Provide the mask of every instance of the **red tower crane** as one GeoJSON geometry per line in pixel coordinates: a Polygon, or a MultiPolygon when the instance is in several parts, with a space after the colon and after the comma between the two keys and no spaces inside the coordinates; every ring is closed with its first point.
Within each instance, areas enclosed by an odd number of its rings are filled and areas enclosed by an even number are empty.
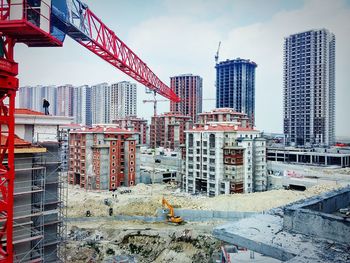
{"type": "Polygon", "coordinates": [[[16,43],[23,43],[30,47],[62,47],[66,34],[103,59],[155,92],[175,102],[181,101],[172,90],[158,78],[146,64],[110,29],[80,0],[0,0],[0,134],[1,138],[0,151],[0,262],[12,262],[14,257],[13,248],[13,195],[15,174],[14,169],[14,129],[15,123],[14,116],[16,92],[18,88],[18,66],[14,59],[14,47],[16,43]],[[4,161],[7,155],[7,163],[4,161]]]}

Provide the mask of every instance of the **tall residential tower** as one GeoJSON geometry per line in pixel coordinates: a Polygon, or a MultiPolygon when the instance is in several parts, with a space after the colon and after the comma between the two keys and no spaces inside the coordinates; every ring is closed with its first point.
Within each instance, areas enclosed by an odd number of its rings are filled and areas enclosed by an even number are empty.
{"type": "Polygon", "coordinates": [[[110,122],[115,119],[120,118],[124,118],[130,116],[137,116],[137,108],[136,104],[137,100],[136,83],[132,83],[127,81],[123,81],[111,85],[110,90],[111,88],[110,97],[110,122]]]}
{"type": "Polygon", "coordinates": [[[196,122],[198,114],[202,112],[202,79],[200,76],[196,76],[191,74],[182,75],[176,76],[170,78],[170,86],[177,96],[181,98],[181,102],[177,103],[173,102],[170,102],[170,111],[186,115],[191,117],[193,122],[196,122]]]}
{"type": "Polygon", "coordinates": [[[254,126],[255,106],[255,68],[258,66],[255,62],[248,60],[238,58],[233,60],[227,60],[216,64],[216,108],[232,108],[237,111],[247,114],[254,126]]]}
{"type": "Polygon", "coordinates": [[[335,137],[335,35],[324,28],[319,30],[312,30],[291,35],[285,39],[284,46],[284,130],[287,145],[307,146],[312,145],[334,145],[335,137]]]}

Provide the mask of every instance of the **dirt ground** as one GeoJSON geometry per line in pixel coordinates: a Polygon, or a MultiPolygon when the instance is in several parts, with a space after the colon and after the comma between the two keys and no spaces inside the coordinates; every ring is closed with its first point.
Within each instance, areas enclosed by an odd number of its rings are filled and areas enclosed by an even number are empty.
{"type": "Polygon", "coordinates": [[[158,184],[152,185],[139,184],[130,188],[119,188],[115,199],[110,191],[86,191],[76,186],[68,186],[68,202],[67,209],[68,217],[80,217],[85,216],[86,211],[90,210],[92,216],[107,216],[109,207],[104,204],[104,199],[110,199],[114,214],[125,215],[133,215],[152,216],[156,215],[156,211],[161,208],[161,202],[163,195],[175,208],[226,211],[244,211],[259,212],[267,210],[322,193],[339,187],[340,186],[331,184],[327,185],[320,185],[312,187],[303,192],[299,191],[285,190],[274,190],[265,192],[246,194],[223,195],[211,198],[203,196],[195,196],[185,193],[181,193],[175,186],[158,184]],[[131,193],[120,194],[126,189],[131,190],[131,193]]]}
{"type": "Polygon", "coordinates": [[[189,223],[185,225],[175,226],[169,225],[165,223],[155,223],[149,224],[138,222],[122,222],[100,222],[96,223],[88,222],[77,222],[69,224],[69,241],[66,247],[66,262],[72,262],[76,263],[85,262],[121,262],[121,259],[127,259],[127,262],[139,262],[143,263],[150,262],[211,262],[220,250],[221,243],[211,236],[212,229],[216,224],[207,223],[193,224],[189,223]]]}

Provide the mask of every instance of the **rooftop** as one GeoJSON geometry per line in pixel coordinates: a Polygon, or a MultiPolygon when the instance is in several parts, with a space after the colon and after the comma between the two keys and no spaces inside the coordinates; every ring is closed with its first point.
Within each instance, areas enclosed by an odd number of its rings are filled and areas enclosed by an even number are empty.
{"type": "MultiPolygon", "coordinates": [[[[178,112],[165,112],[167,113],[163,113],[156,116],[158,117],[162,117],[160,118],[169,117],[179,117],[184,118],[191,119],[191,117],[178,112]]],[[[155,116],[151,117],[154,118],[154,117],[155,116]]]]}
{"type": "Polygon", "coordinates": [[[242,115],[247,116],[247,114],[240,112],[235,111],[233,108],[216,108],[212,110],[212,111],[200,113],[199,115],[216,114],[228,113],[238,115],[242,115]]]}
{"type": "Polygon", "coordinates": [[[41,112],[35,111],[30,109],[22,108],[16,108],[15,110],[15,114],[22,115],[44,115],[45,117],[45,114],[41,112]]]}
{"type": "MultiPolygon", "coordinates": [[[[31,143],[20,138],[16,135],[15,136],[14,140],[15,148],[15,153],[29,153],[46,152],[46,148],[33,146],[31,143]]],[[[7,136],[2,134],[1,137],[1,145],[5,145],[7,141],[7,136]]]]}
{"type": "Polygon", "coordinates": [[[69,133],[96,133],[113,134],[136,134],[134,133],[136,132],[127,130],[114,127],[105,127],[95,126],[97,127],[89,128],[84,128],[77,130],[72,131],[69,133]]]}
{"type": "Polygon", "coordinates": [[[241,127],[237,125],[218,125],[214,124],[212,125],[208,125],[199,127],[195,127],[185,132],[195,132],[208,131],[227,132],[242,131],[259,132],[258,130],[251,128],[248,127],[246,128],[241,127]]]}

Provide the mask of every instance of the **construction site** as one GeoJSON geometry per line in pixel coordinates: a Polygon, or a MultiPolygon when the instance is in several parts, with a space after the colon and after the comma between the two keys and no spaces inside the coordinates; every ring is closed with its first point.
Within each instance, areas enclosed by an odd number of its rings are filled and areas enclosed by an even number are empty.
{"type": "MultiPolygon", "coordinates": [[[[157,184],[151,185],[139,184],[131,188],[121,187],[116,192],[102,191],[85,191],[77,186],[68,186],[67,222],[68,236],[66,247],[67,262],[215,262],[220,259],[223,246],[228,243],[223,242],[213,236],[213,229],[226,223],[233,222],[261,214],[273,209],[341,187],[335,184],[314,186],[302,192],[289,190],[274,190],[266,192],[246,194],[223,195],[211,198],[204,196],[191,195],[183,192],[174,184],[157,184]],[[168,221],[163,211],[169,209],[161,204],[164,197],[174,208],[175,215],[180,217],[184,220],[184,224],[174,224],[168,221]]],[[[261,256],[261,262],[281,262],[268,257],[261,256]]],[[[249,262],[249,254],[246,250],[241,252],[247,254],[246,261],[241,262],[249,262]]]]}
{"type": "MultiPolygon", "coordinates": [[[[269,167],[269,181],[267,181],[267,156],[265,140],[250,122],[246,114],[229,109],[203,113],[198,127],[191,126],[197,121],[198,111],[202,111],[202,77],[190,74],[172,78],[173,89],[163,82],[82,0],[0,0],[0,262],[131,262],[283,262],[350,262],[350,192],[348,176],[349,154],[337,152],[328,158],[343,169],[320,177],[313,176],[313,182],[301,184],[298,171],[288,172],[291,178],[286,184],[281,175],[286,170],[277,163],[269,167]],[[31,47],[62,47],[66,36],[142,85],[153,95],[154,100],[143,100],[154,104],[149,143],[154,148],[140,157],[138,143],[146,144],[147,121],[134,117],[132,126],[121,119],[114,120],[127,128],[106,127],[107,122],[93,127],[82,127],[78,124],[72,124],[75,111],[61,97],[63,93],[71,101],[72,90],[61,88],[57,95],[63,117],[49,114],[49,100],[42,98],[42,112],[16,107],[15,97],[19,87],[19,66],[15,59],[15,45],[19,43],[31,47]],[[171,112],[157,115],[156,93],[171,102],[171,112]],[[173,90],[181,90],[185,95],[190,80],[193,91],[191,105],[173,90]],[[167,156],[157,157],[157,146],[177,151],[167,156]],[[125,130],[134,125],[139,131],[125,130]]],[[[300,152],[295,153],[276,150],[270,157],[277,161],[328,165],[326,153],[300,152]]],[[[254,114],[249,109],[250,120],[254,123],[254,114]]],[[[303,171],[308,177],[317,171],[303,171]]],[[[215,60],[217,66],[220,41],[215,60]]],[[[98,108],[109,108],[107,104],[98,108]]]]}

